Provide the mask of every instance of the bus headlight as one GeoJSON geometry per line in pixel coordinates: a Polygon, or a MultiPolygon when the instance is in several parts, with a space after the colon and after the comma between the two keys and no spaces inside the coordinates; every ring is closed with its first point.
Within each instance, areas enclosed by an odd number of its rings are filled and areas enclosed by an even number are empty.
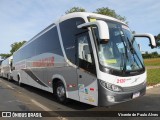
{"type": "Polygon", "coordinates": [[[109,83],[105,82],[101,80],[100,79],[100,84],[104,87],[112,91],[117,92],[121,92],[122,90],[123,89],[119,86],[109,83]]]}

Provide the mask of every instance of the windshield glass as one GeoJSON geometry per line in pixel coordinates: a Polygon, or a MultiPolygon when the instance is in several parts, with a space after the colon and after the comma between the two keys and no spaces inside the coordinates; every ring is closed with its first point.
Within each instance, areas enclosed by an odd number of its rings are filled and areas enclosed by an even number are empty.
{"type": "Polygon", "coordinates": [[[107,43],[99,39],[98,34],[97,28],[95,26],[93,29],[96,38],[98,49],[98,55],[100,64],[105,67],[112,68],[117,70],[130,71],[138,70],[143,68],[143,60],[138,46],[136,42],[133,38],[132,34],[129,28],[126,26],[122,24],[114,22],[107,21],[107,22],[109,29],[110,38],[107,43]]]}

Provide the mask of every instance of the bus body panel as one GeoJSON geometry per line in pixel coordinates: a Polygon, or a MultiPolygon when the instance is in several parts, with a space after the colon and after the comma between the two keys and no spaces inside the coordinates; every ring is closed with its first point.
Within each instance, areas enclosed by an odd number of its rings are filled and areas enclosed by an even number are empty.
{"type": "Polygon", "coordinates": [[[2,77],[1,66],[1,64],[3,60],[0,60],[0,77],[2,77]]]}
{"type": "Polygon", "coordinates": [[[133,76],[125,77],[111,75],[107,73],[101,72],[99,70],[98,75],[98,79],[102,80],[109,83],[123,87],[130,87],[138,85],[146,82],[147,80],[146,76],[146,72],[145,72],[142,74],[133,76]]]}

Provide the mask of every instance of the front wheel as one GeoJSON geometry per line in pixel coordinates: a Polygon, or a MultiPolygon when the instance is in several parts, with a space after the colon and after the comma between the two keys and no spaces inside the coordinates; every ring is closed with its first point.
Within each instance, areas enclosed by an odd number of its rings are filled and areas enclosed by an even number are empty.
{"type": "Polygon", "coordinates": [[[64,85],[61,81],[59,81],[56,86],[56,94],[58,101],[62,103],[66,103],[67,101],[66,95],[66,91],[64,85]]]}

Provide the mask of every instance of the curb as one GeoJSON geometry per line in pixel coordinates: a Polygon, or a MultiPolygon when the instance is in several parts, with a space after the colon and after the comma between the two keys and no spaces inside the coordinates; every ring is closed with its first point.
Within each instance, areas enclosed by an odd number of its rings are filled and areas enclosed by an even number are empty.
{"type": "Polygon", "coordinates": [[[148,89],[146,90],[151,89],[155,87],[159,87],[160,85],[160,83],[152,86],[149,86],[145,89],[148,89]]]}

